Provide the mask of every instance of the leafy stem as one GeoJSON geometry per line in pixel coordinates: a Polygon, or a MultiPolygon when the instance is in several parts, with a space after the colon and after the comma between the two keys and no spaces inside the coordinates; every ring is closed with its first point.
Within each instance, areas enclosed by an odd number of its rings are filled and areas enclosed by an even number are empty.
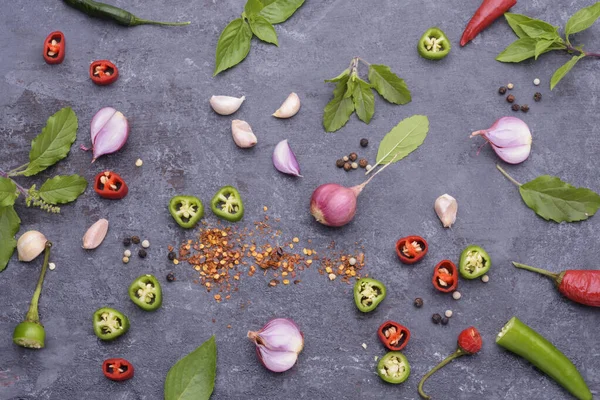
{"type": "Polygon", "coordinates": [[[522,184],[517,181],[513,178],[502,168],[497,164],[496,166],[499,171],[508,179],[517,186],[522,186],[522,184]]]}
{"type": "Polygon", "coordinates": [[[26,169],[29,166],[29,162],[11,170],[6,174],[9,176],[13,176],[17,175],[26,169]]]}
{"type": "Polygon", "coordinates": [[[0,176],[11,180],[16,186],[18,190],[22,195],[27,196],[28,196],[29,191],[21,186],[11,178],[10,177],[10,173],[11,172],[7,173],[0,169],[0,176]]]}
{"type": "Polygon", "coordinates": [[[593,57],[600,58],[600,53],[592,52],[587,52],[573,46],[569,43],[568,43],[566,47],[566,50],[569,52],[577,52],[581,55],[582,54],[589,57],[593,57]]]}

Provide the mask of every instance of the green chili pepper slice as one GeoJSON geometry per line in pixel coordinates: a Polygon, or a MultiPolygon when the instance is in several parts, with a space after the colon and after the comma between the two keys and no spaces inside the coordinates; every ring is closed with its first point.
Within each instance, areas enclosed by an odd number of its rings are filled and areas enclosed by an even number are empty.
{"type": "Polygon", "coordinates": [[[145,311],[153,311],[159,308],[162,303],[162,291],[161,286],[157,279],[153,275],[147,274],[140,276],[131,283],[128,291],[130,299],[138,306],[145,311]]]}
{"type": "Polygon", "coordinates": [[[451,43],[443,31],[436,27],[432,27],[425,32],[418,42],[418,52],[423,57],[430,60],[438,60],[447,56],[451,49],[451,43]]]}
{"type": "Polygon", "coordinates": [[[569,359],[545,338],[515,317],[512,317],[496,337],[496,343],[502,347],[524,358],[550,377],[568,391],[579,400],[592,400],[592,394],[590,390],[575,366],[569,359]]]}
{"type": "Polygon", "coordinates": [[[362,312],[368,312],[373,311],[386,296],[386,287],[379,281],[369,278],[362,278],[355,283],[354,288],[354,298],[357,308],[362,312]]]}
{"type": "Polygon", "coordinates": [[[388,352],[388,353],[379,360],[377,367],[377,371],[380,378],[386,382],[393,384],[398,384],[407,380],[411,371],[409,363],[405,355],[397,351],[388,352]]]}
{"type": "Polygon", "coordinates": [[[93,316],[93,329],[98,338],[108,341],[113,340],[129,331],[130,324],[128,318],[120,312],[112,308],[104,307],[96,311],[93,316]]]}
{"type": "Polygon", "coordinates": [[[215,194],[211,201],[211,208],[214,214],[220,218],[224,219],[231,222],[236,222],[242,219],[244,214],[244,208],[242,200],[238,191],[233,186],[224,186],[215,194]]]}
{"type": "Polygon", "coordinates": [[[487,252],[482,247],[474,245],[468,245],[460,255],[459,270],[461,276],[466,279],[474,279],[487,273],[492,265],[491,259],[487,252]]]}
{"type": "Polygon", "coordinates": [[[172,216],[179,225],[184,228],[193,228],[199,220],[204,216],[204,208],[201,200],[194,196],[179,195],[173,197],[170,201],[169,206],[169,210],[172,216]]]}

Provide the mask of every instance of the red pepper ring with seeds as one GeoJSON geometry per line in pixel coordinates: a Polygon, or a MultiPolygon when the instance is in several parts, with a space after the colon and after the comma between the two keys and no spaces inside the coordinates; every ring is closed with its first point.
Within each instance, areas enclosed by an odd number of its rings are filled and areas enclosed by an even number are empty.
{"type": "Polygon", "coordinates": [[[427,253],[428,249],[428,245],[426,241],[422,237],[418,236],[408,236],[398,240],[396,244],[396,253],[401,262],[405,264],[412,264],[416,263],[422,259],[427,253]]]}
{"type": "Polygon", "coordinates": [[[100,60],[92,62],[89,73],[91,79],[95,84],[100,85],[107,85],[111,84],[117,80],[119,75],[118,68],[111,62],[107,60],[100,60]]]}
{"type": "Polygon", "coordinates": [[[410,330],[399,323],[389,320],[381,324],[378,330],[378,336],[381,341],[386,348],[392,351],[399,351],[403,349],[408,343],[410,338],[410,330]]]}
{"type": "Polygon", "coordinates": [[[115,200],[124,198],[128,193],[128,187],[123,179],[117,174],[111,171],[105,171],[99,173],[95,178],[94,189],[101,197],[115,200]]]}
{"type": "Polygon", "coordinates": [[[65,57],[66,41],[63,33],[59,31],[56,31],[49,34],[46,38],[44,43],[43,56],[44,59],[47,64],[58,64],[62,63],[65,57]]]}
{"type": "Polygon", "coordinates": [[[433,284],[436,289],[444,293],[448,293],[453,291],[457,289],[458,283],[458,273],[457,269],[455,265],[452,261],[448,260],[443,260],[436,265],[434,271],[432,281],[433,284]]]}
{"type": "Polygon", "coordinates": [[[128,361],[122,358],[112,358],[104,361],[102,369],[105,376],[109,379],[115,381],[123,381],[132,378],[134,375],[134,368],[132,364],[128,361]]]}

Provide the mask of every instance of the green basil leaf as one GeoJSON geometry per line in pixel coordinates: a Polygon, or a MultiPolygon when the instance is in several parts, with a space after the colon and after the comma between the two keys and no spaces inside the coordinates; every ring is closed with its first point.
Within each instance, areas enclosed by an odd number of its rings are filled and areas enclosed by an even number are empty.
{"type": "Polygon", "coordinates": [[[356,82],[352,96],[356,113],[359,119],[368,124],[373,116],[375,111],[374,108],[374,95],[370,84],[357,77],[356,82]]]}
{"type": "Polygon", "coordinates": [[[595,214],[600,205],[600,195],[587,188],[576,188],[554,176],[544,175],[520,186],[519,190],[524,202],[542,218],[559,223],[564,221],[571,222],[584,220],[595,214]]]}
{"type": "Polygon", "coordinates": [[[529,58],[534,57],[535,54],[536,40],[531,38],[520,38],[515,41],[505,48],[496,58],[497,61],[504,62],[520,62],[529,58]]]}
{"type": "Polygon", "coordinates": [[[54,178],[46,180],[39,190],[40,197],[46,202],[52,204],[62,204],[71,202],[75,200],[84,192],[87,187],[88,183],[85,178],[75,174],[76,175],[62,176],[55,176],[54,178]]]}
{"type": "Polygon", "coordinates": [[[549,47],[553,45],[554,41],[553,40],[549,40],[541,39],[543,40],[538,40],[535,46],[535,49],[534,54],[536,61],[539,56],[540,55],[544,53],[549,47]]]}
{"type": "Polygon", "coordinates": [[[334,82],[338,82],[347,79],[349,76],[350,69],[347,69],[343,71],[339,75],[334,78],[328,79],[324,81],[329,83],[334,82]]]}
{"type": "Polygon", "coordinates": [[[557,28],[552,25],[540,20],[534,20],[530,21],[526,21],[519,24],[519,26],[530,38],[539,39],[557,39],[561,37],[558,34],[557,28]]]}
{"type": "Polygon", "coordinates": [[[386,134],[380,143],[374,167],[381,164],[394,163],[402,159],[415,150],[423,143],[427,135],[429,127],[428,117],[423,115],[414,115],[403,120],[394,127],[391,131],[386,134]]]}
{"type": "Polygon", "coordinates": [[[8,178],[0,177],[0,207],[12,206],[15,202],[16,198],[18,197],[18,193],[17,188],[15,182],[8,178]]]}
{"type": "Polygon", "coordinates": [[[230,21],[221,34],[217,44],[215,69],[213,75],[214,76],[223,71],[234,66],[243,61],[249,52],[252,36],[252,32],[247,22],[240,18],[230,21]]]}
{"type": "Polygon", "coordinates": [[[352,96],[357,85],[358,85],[356,80],[359,79],[356,73],[352,73],[347,81],[346,90],[344,94],[344,98],[348,98],[352,96]]]}
{"type": "Polygon", "coordinates": [[[536,20],[527,16],[520,14],[508,13],[503,14],[509,25],[513,30],[516,35],[520,38],[529,37],[523,30],[519,25],[519,24],[532,21],[536,21],[536,20]]]}
{"type": "Polygon", "coordinates": [[[354,110],[354,104],[351,98],[345,98],[344,95],[347,89],[347,84],[348,78],[347,76],[339,80],[333,92],[334,98],[325,106],[323,118],[323,124],[327,132],[332,132],[338,130],[346,124],[354,110]]]}
{"type": "Polygon", "coordinates": [[[383,65],[371,64],[369,67],[368,78],[372,87],[387,101],[394,104],[408,104],[411,100],[411,94],[405,82],[390,70],[389,66],[383,65]]]}
{"type": "Polygon", "coordinates": [[[264,7],[263,3],[259,0],[248,0],[245,6],[244,11],[247,15],[249,17],[257,15],[264,7]]]}
{"type": "Polygon", "coordinates": [[[13,253],[17,243],[14,237],[19,230],[21,221],[14,209],[12,205],[8,206],[0,207],[0,272],[5,269],[13,253]]]}
{"type": "Polygon", "coordinates": [[[192,352],[181,359],[171,368],[167,374],[164,387],[164,400],[208,400],[213,392],[216,374],[217,349],[214,335],[192,352]]]}
{"type": "Polygon", "coordinates": [[[22,174],[26,176],[31,176],[40,172],[53,165],[67,156],[74,141],[75,141],[78,127],[78,120],[74,111],[69,107],[65,107],[50,117],[42,131],[37,137],[33,139],[29,157],[30,161],[26,169],[22,174]]]}
{"type": "Polygon", "coordinates": [[[276,24],[281,23],[285,21],[292,16],[297,9],[304,3],[304,0],[276,0],[271,3],[267,5],[261,10],[259,15],[263,16],[264,18],[272,24],[276,24]]]}
{"type": "Polygon", "coordinates": [[[250,18],[249,22],[252,32],[261,40],[265,42],[274,44],[278,47],[278,40],[276,32],[272,24],[267,21],[264,17],[258,15],[250,18]]]}
{"type": "Polygon", "coordinates": [[[596,3],[590,6],[584,8],[576,12],[568,21],[565,27],[565,34],[568,35],[583,31],[584,30],[589,28],[600,16],[600,2],[596,2],[596,3]]]}
{"type": "Polygon", "coordinates": [[[578,56],[574,56],[568,61],[563,65],[556,70],[551,79],[550,85],[551,91],[564,77],[575,65],[581,58],[585,57],[585,54],[581,54],[578,56]]]}

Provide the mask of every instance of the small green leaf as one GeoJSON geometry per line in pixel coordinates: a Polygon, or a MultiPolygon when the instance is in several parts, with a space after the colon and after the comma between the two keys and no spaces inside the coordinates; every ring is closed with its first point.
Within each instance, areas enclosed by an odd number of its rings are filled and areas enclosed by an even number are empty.
{"type": "Polygon", "coordinates": [[[542,175],[531,181],[520,186],[519,191],[525,203],[541,217],[547,220],[551,220],[558,223],[565,221],[572,222],[585,220],[594,214],[600,206],[600,195],[587,188],[576,188],[556,177],[548,175],[542,175]]]}
{"type": "Polygon", "coordinates": [[[393,163],[399,161],[418,148],[423,142],[427,135],[429,127],[429,122],[427,116],[421,115],[414,115],[403,120],[394,127],[391,131],[386,134],[380,143],[374,167],[381,164],[393,163]]]}
{"type": "Polygon", "coordinates": [[[18,197],[18,193],[17,188],[15,182],[8,178],[0,177],[0,207],[12,206],[15,202],[16,198],[18,197]]]}
{"type": "Polygon", "coordinates": [[[408,104],[411,100],[411,94],[405,82],[390,70],[389,66],[383,65],[371,64],[369,67],[368,78],[373,88],[385,99],[389,102],[395,104],[408,104]]]}
{"type": "Polygon", "coordinates": [[[21,221],[19,218],[12,205],[10,206],[0,207],[0,272],[5,269],[13,253],[17,243],[14,237],[19,230],[21,221]]]}
{"type": "Polygon", "coordinates": [[[334,78],[328,79],[324,81],[328,83],[338,82],[346,79],[350,76],[349,75],[350,70],[349,69],[345,69],[347,70],[342,71],[339,75],[334,78]]]}
{"type": "Polygon", "coordinates": [[[513,30],[516,35],[520,38],[528,37],[528,36],[519,25],[520,24],[525,22],[536,21],[536,20],[527,16],[520,14],[509,13],[505,13],[504,15],[509,25],[513,30]]]}
{"type": "Polygon", "coordinates": [[[252,32],[247,22],[240,18],[230,22],[224,29],[219,38],[216,50],[216,59],[215,68],[213,76],[225,70],[234,66],[243,61],[249,52],[251,43],[252,32]]]}
{"type": "Polygon", "coordinates": [[[68,176],[55,176],[54,178],[46,180],[39,190],[40,197],[46,202],[52,204],[62,204],[71,202],[77,199],[85,190],[88,184],[85,178],[78,175],[70,175],[68,176]]]}
{"type": "Polygon", "coordinates": [[[361,79],[357,77],[356,84],[352,96],[356,113],[359,119],[368,124],[373,116],[375,111],[374,108],[374,95],[371,87],[368,83],[361,79]]]}
{"type": "Polygon", "coordinates": [[[267,21],[264,17],[258,16],[251,17],[249,21],[252,32],[261,40],[268,43],[274,44],[278,46],[278,41],[277,34],[272,24],[267,21]]]}
{"type": "Polygon", "coordinates": [[[254,16],[258,14],[264,7],[263,3],[259,0],[248,0],[245,6],[244,11],[248,17],[254,16]]]}
{"type": "Polygon", "coordinates": [[[28,176],[34,175],[53,165],[67,156],[74,141],[75,141],[78,127],[78,121],[75,112],[69,107],[65,107],[50,117],[42,131],[32,142],[32,147],[29,156],[30,161],[26,169],[21,174],[28,176]]]}
{"type": "Polygon", "coordinates": [[[347,82],[347,85],[346,90],[344,94],[344,98],[348,98],[352,96],[354,93],[355,89],[358,84],[357,83],[357,79],[359,79],[356,72],[353,72],[350,76],[347,82]]]}
{"type": "Polygon", "coordinates": [[[333,92],[334,98],[325,106],[323,118],[323,124],[327,132],[332,132],[338,130],[346,124],[354,110],[354,104],[351,98],[345,98],[344,95],[347,89],[348,76],[339,80],[333,92]]]}
{"type": "Polygon", "coordinates": [[[549,47],[553,45],[554,41],[553,40],[549,40],[541,39],[543,40],[538,40],[535,46],[535,49],[534,54],[536,61],[539,56],[540,55],[544,53],[549,47]]]}
{"type": "Polygon", "coordinates": [[[552,25],[540,20],[533,20],[520,23],[519,26],[527,35],[529,37],[535,39],[547,39],[552,40],[560,38],[557,31],[557,27],[552,26],[552,25]]]}
{"type": "Polygon", "coordinates": [[[596,2],[596,3],[590,6],[584,8],[576,12],[568,21],[565,27],[565,34],[570,35],[584,30],[589,28],[600,16],[600,2],[596,2]]]}
{"type": "Polygon", "coordinates": [[[497,61],[504,62],[520,62],[527,59],[535,56],[536,40],[531,38],[520,38],[515,41],[505,48],[496,58],[497,61]]]}
{"type": "Polygon", "coordinates": [[[260,12],[259,15],[263,16],[266,20],[272,24],[276,24],[281,23],[285,21],[292,16],[297,9],[304,3],[304,0],[276,0],[265,6],[260,12]]]}
{"type": "Polygon", "coordinates": [[[575,65],[581,58],[585,57],[585,54],[581,54],[578,56],[574,56],[568,61],[563,65],[556,70],[551,79],[550,85],[551,91],[564,77],[575,65]]]}
{"type": "Polygon", "coordinates": [[[181,359],[171,368],[167,374],[164,387],[164,400],[208,400],[213,392],[216,374],[217,348],[214,335],[192,352],[181,359]]]}

